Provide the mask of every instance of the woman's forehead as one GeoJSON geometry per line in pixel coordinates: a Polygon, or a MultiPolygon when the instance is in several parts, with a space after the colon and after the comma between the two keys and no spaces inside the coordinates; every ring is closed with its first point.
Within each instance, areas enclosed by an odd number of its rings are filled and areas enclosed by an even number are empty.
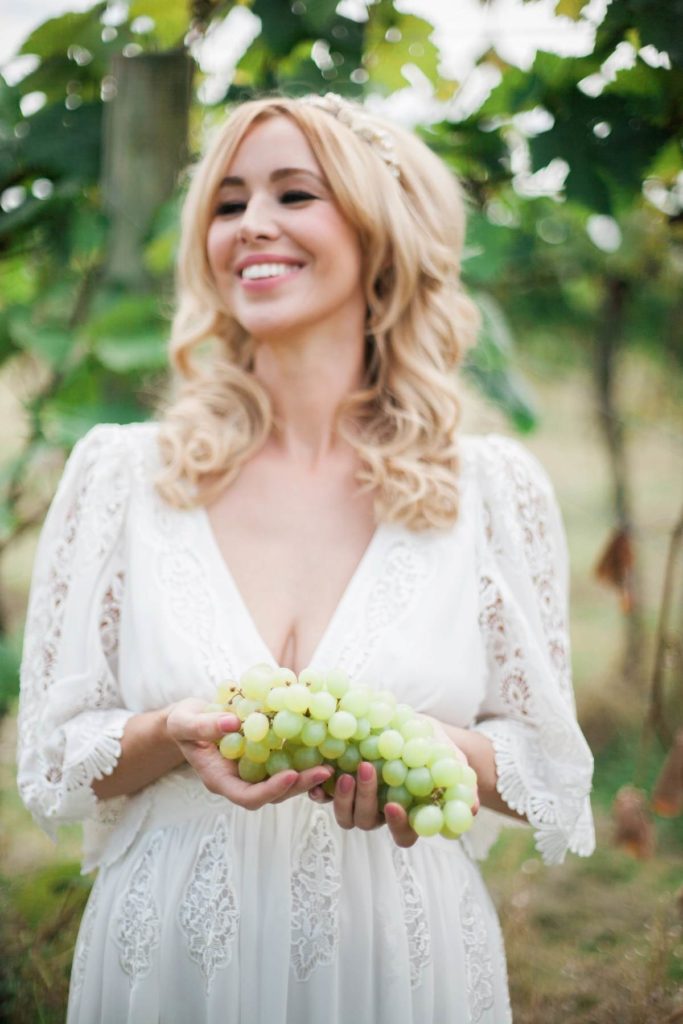
{"type": "Polygon", "coordinates": [[[283,116],[276,116],[261,119],[252,125],[244,135],[226,169],[226,174],[232,177],[245,177],[244,172],[266,171],[270,173],[277,168],[296,168],[314,173],[323,178],[322,170],[308,139],[296,123],[290,118],[283,116]]]}

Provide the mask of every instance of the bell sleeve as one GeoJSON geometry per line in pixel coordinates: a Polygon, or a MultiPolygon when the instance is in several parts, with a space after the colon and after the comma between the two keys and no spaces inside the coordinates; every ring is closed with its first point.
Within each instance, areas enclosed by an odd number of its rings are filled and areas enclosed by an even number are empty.
{"type": "MultiPolygon", "coordinates": [[[[475,462],[481,500],[479,551],[479,623],[486,653],[487,679],[485,694],[473,727],[490,738],[494,749],[499,794],[510,809],[524,815],[533,829],[536,847],[547,864],[562,863],[567,850],[585,856],[593,852],[595,840],[589,799],[593,765],[592,755],[578,725],[572,688],[568,630],[568,560],[562,521],[550,481],[538,462],[517,442],[501,437],[478,438],[475,462]]],[[[473,855],[482,856],[501,827],[516,820],[505,815],[482,811],[480,827],[472,832],[473,855]]]]}
{"type": "Polygon", "coordinates": [[[120,741],[128,718],[135,712],[124,708],[117,681],[118,632],[125,579],[123,551],[125,523],[130,492],[130,476],[125,427],[102,426],[94,428],[76,445],[69,459],[42,531],[35,561],[24,639],[18,726],[18,786],[22,799],[38,824],[54,839],[58,824],[91,820],[93,825],[111,823],[118,803],[126,798],[98,802],[90,784],[113,771],[121,752],[120,741]]]}

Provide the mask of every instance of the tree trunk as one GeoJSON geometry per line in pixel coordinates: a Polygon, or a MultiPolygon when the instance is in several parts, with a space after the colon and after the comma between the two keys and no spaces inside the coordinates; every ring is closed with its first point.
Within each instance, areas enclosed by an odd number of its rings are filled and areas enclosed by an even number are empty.
{"type": "MultiPolygon", "coordinates": [[[[623,342],[626,311],[631,288],[627,281],[614,277],[607,277],[604,282],[603,301],[600,324],[597,336],[595,371],[599,422],[606,444],[612,480],[613,502],[617,530],[629,545],[633,546],[634,518],[627,463],[623,424],[616,397],[616,376],[619,356],[623,342]]],[[[644,656],[641,588],[637,558],[629,570],[629,592],[628,609],[624,615],[625,633],[625,644],[623,664],[623,677],[634,682],[640,677],[644,656]]]]}
{"type": "Polygon", "coordinates": [[[137,290],[144,289],[147,279],[143,258],[143,248],[155,214],[175,190],[179,173],[186,164],[189,112],[193,63],[184,50],[127,57],[120,54],[113,58],[111,72],[116,84],[115,97],[105,105],[102,182],[105,206],[111,218],[106,274],[108,279],[137,290]]]}

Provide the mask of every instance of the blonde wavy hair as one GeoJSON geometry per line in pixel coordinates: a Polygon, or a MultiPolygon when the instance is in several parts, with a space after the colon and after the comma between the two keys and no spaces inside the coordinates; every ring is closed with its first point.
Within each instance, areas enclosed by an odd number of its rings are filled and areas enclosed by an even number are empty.
{"type": "Polygon", "coordinates": [[[465,228],[464,202],[457,182],[438,157],[414,135],[350,103],[343,121],[304,99],[270,98],[246,102],[233,110],[194,172],[183,210],[177,277],[178,304],[171,335],[171,359],[175,372],[175,395],[163,412],[160,433],[162,468],[156,482],[159,493],[176,508],[207,503],[235,478],[243,464],[258,452],[274,427],[270,398],[253,373],[254,345],[222,301],[208,265],[206,241],[221,180],[242,139],[255,123],[277,115],[290,118],[306,137],[326,177],[339,210],[358,233],[363,255],[362,275],[367,306],[365,377],[361,390],[349,395],[337,412],[336,432],[357,452],[361,467],[356,477],[361,488],[373,491],[376,520],[400,523],[414,530],[448,527],[458,515],[458,459],[456,434],[461,410],[454,371],[479,326],[477,310],[460,285],[460,264],[465,228]],[[399,178],[373,142],[373,134],[390,141],[400,172],[399,178]],[[364,135],[354,129],[354,117],[363,125],[364,135]]]}

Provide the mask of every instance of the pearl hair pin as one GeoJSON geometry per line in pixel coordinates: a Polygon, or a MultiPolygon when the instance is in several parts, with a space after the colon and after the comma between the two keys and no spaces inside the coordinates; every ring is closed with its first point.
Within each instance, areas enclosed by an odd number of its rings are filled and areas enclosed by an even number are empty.
{"type": "Polygon", "coordinates": [[[400,168],[394,140],[390,133],[372,124],[365,116],[363,111],[353,106],[336,93],[329,92],[322,96],[313,94],[302,97],[301,101],[325,111],[333,116],[366,142],[380,157],[386,165],[394,178],[400,179],[400,168]]]}

